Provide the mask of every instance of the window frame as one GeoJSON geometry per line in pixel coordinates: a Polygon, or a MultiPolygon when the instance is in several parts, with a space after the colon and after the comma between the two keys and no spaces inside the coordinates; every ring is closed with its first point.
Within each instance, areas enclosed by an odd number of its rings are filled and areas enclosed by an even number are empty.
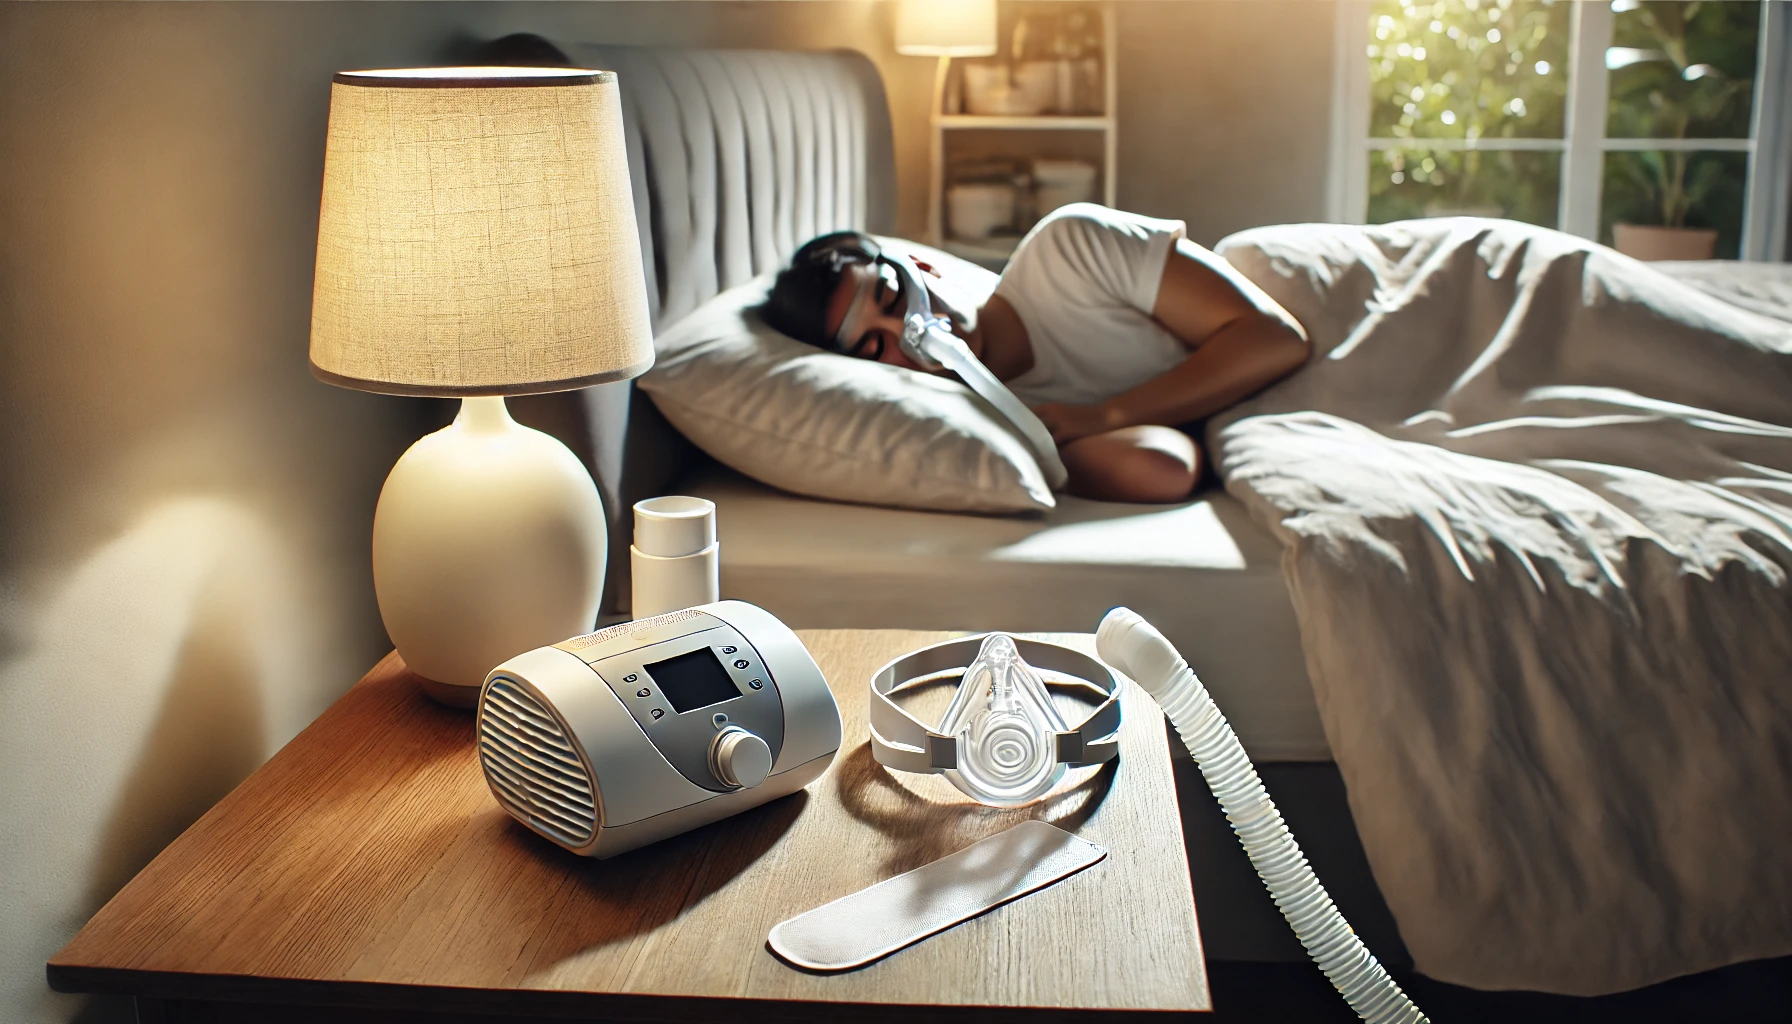
{"type": "MultiPolygon", "coordinates": [[[[1562,138],[1425,139],[1428,148],[1461,151],[1537,151],[1563,154],[1557,220],[1559,229],[1587,239],[1597,239],[1606,153],[1622,151],[1729,151],[1749,154],[1739,258],[1750,260],[1785,261],[1789,221],[1792,217],[1792,127],[1785,122],[1792,113],[1792,70],[1786,67],[1792,23],[1787,3],[1763,0],[1749,139],[1642,139],[1605,137],[1610,82],[1604,56],[1612,36],[1613,12],[1606,0],[1582,0],[1571,5],[1566,119],[1562,138]],[[1585,67],[1596,68],[1597,74],[1582,75],[1585,67]]],[[[1367,222],[1369,155],[1374,151],[1411,146],[1413,140],[1370,136],[1370,87],[1368,55],[1372,0],[1337,0],[1334,6],[1334,53],[1327,216],[1333,223],[1367,222]]]]}

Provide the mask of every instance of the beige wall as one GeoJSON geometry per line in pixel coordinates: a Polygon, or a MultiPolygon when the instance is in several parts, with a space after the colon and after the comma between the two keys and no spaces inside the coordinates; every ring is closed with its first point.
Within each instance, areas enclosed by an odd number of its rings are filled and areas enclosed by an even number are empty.
{"type": "MultiPolygon", "coordinates": [[[[75,1005],[44,990],[42,961],[166,842],[314,716],[387,648],[372,598],[367,555],[374,502],[387,467],[436,414],[429,404],[342,391],[313,381],[304,363],[329,73],[344,67],[439,63],[456,43],[526,29],[616,43],[821,47],[888,38],[883,4],[817,4],[0,4],[0,629],[0,818],[0,1021],[60,1020],[75,1005]]],[[[928,62],[900,60],[890,76],[925,104],[928,62]]]]}
{"type": "Polygon", "coordinates": [[[1137,212],[1186,220],[1191,238],[1208,246],[1233,231],[1264,224],[1324,219],[1332,63],[1333,5],[1305,0],[1206,0],[1195,2],[1123,0],[1118,4],[1119,66],[1118,205],[1137,212]]]}
{"type": "MultiPolygon", "coordinates": [[[[883,70],[895,110],[903,231],[921,230],[931,61],[888,51],[891,4],[859,0],[721,4],[692,1],[577,4],[0,3],[0,707],[0,998],[0,1021],[61,1020],[75,1005],[44,990],[41,962],[161,846],[316,714],[387,648],[371,593],[368,558],[372,508],[387,467],[441,411],[427,403],[346,392],[313,381],[304,364],[329,73],[341,68],[440,62],[469,42],[521,30],[608,43],[864,49],[883,70]]],[[[1129,0],[1123,3],[1121,201],[1147,212],[1186,218],[1202,241],[1251,222],[1318,215],[1327,20],[1302,4],[1191,4],[1129,0]]]]}

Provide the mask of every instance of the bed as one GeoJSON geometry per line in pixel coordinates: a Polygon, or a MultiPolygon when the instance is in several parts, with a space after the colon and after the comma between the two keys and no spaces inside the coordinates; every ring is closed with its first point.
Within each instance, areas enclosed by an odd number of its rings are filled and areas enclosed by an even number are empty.
{"type": "MultiPolygon", "coordinates": [[[[918,628],[1081,630],[1115,604],[1127,603],[1164,627],[1210,686],[1254,760],[1276,762],[1326,761],[1331,758],[1302,657],[1297,626],[1280,565],[1282,548],[1231,495],[1216,486],[1183,504],[1159,507],[1113,505],[1069,497],[1042,518],[991,518],[847,506],[785,494],[706,461],[680,480],[684,490],[717,501],[727,553],[724,589],[801,622],[830,627],[866,627],[897,622],[918,628]]],[[[1792,322],[1792,264],[1704,261],[1656,264],[1655,269],[1743,308],[1792,322]]]]}
{"type": "MultiPolygon", "coordinates": [[[[1274,764],[1265,772],[1279,801],[1313,813],[1289,815],[1309,849],[1345,851],[1333,861],[1352,868],[1361,859],[1326,735],[1283,566],[1287,550],[1263,512],[1218,489],[1171,507],[1116,506],[1070,499],[1040,518],[998,518],[911,512],[816,501],[780,493],[723,469],[693,450],[626,384],[525,403],[518,416],[552,427],[588,460],[611,515],[613,552],[627,550],[627,508],[634,499],[657,493],[697,493],[718,503],[724,595],[760,603],[794,626],[895,626],[926,628],[1090,629],[1106,607],[1125,602],[1150,618],[1190,657],[1256,759],[1274,764]]],[[[888,231],[893,207],[888,114],[874,68],[858,55],[627,50],[562,44],[574,61],[619,71],[656,330],[664,330],[714,294],[772,269],[804,238],[841,226],[888,231]]],[[[1200,791],[1189,790],[1182,809],[1203,916],[1227,925],[1207,932],[1209,954],[1216,959],[1283,959],[1298,955],[1200,791]]],[[[1779,270],[1702,265],[1664,270],[1742,310],[1784,316],[1788,289],[1779,270]]],[[[1328,871],[1334,894],[1384,958],[1400,963],[1404,956],[1366,872],[1328,871]]],[[[612,560],[609,607],[624,610],[627,591],[625,560],[612,560]]],[[[1578,990],[1555,979],[1533,987],[1578,990]]]]}

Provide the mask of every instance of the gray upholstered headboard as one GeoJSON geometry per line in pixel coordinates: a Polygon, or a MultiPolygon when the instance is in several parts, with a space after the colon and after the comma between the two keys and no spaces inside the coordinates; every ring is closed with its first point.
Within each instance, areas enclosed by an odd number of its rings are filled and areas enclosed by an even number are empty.
{"type": "Polygon", "coordinates": [[[563,45],[573,62],[619,73],[631,170],[655,327],[663,329],[712,296],[779,265],[795,248],[816,234],[841,228],[889,228],[894,202],[891,132],[883,86],[874,66],[863,55],[843,51],[819,53],[637,49],[563,45]]]}
{"type": "MultiPolygon", "coordinates": [[[[817,234],[846,227],[889,233],[894,225],[894,162],[888,106],[880,77],[871,62],[859,53],[651,49],[555,42],[573,65],[617,71],[623,104],[629,163],[655,331],[664,330],[713,295],[777,267],[795,248],[817,234]]],[[[584,458],[598,482],[610,520],[611,552],[606,610],[627,602],[629,507],[640,497],[660,493],[699,456],[627,382],[515,403],[519,418],[561,436],[584,458]]]]}

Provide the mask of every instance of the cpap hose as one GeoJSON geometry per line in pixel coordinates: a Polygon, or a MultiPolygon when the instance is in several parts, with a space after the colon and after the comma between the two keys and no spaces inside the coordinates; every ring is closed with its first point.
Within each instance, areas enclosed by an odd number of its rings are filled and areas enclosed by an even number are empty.
{"type": "Polygon", "coordinates": [[[909,321],[904,335],[917,334],[921,340],[916,347],[933,361],[951,370],[968,386],[992,405],[998,412],[1018,429],[1039,465],[1049,487],[1056,490],[1065,486],[1068,476],[1051,435],[1035,414],[1015,397],[970,351],[964,341],[943,327],[939,320],[918,324],[918,316],[909,321]]]}
{"type": "Polygon", "coordinates": [[[947,321],[933,314],[928,297],[928,289],[917,268],[907,258],[889,261],[905,277],[909,299],[901,342],[902,351],[925,369],[945,366],[1017,429],[1041,470],[1051,490],[1063,489],[1069,476],[1061,460],[1056,443],[1040,419],[976,358],[964,341],[952,332],[947,321]]]}
{"type": "Polygon", "coordinates": [[[1359,939],[1323,888],[1265,789],[1236,735],[1188,664],[1158,630],[1132,610],[1119,606],[1106,614],[1097,631],[1097,650],[1101,658],[1139,683],[1159,705],[1185,743],[1273,899],[1310,956],[1361,1019],[1378,1024],[1415,1024],[1428,1021],[1359,939]]]}

